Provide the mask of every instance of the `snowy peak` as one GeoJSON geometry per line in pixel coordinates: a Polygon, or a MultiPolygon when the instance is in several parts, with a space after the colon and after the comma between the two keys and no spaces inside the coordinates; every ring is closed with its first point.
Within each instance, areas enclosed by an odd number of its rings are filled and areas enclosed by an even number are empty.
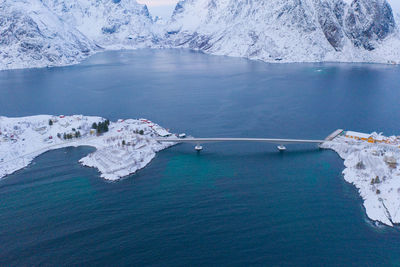
{"type": "Polygon", "coordinates": [[[146,6],[138,4],[135,0],[37,0],[0,0],[0,32],[1,36],[0,43],[0,69],[38,67],[68,65],[77,63],[102,48],[111,49],[151,47],[156,46],[159,41],[156,28],[153,23],[146,6]]]}
{"type": "Polygon", "coordinates": [[[248,57],[268,61],[284,61],[289,62],[300,61],[375,61],[384,62],[395,57],[400,58],[397,52],[392,55],[387,50],[370,53],[366,52],[381,48],[389,37],[391,46],[397,42],[391,39],[396,31],[396,26],[391,8],[386,0],[260,0],[183,0],[178,3],[167,29],[167,34],[172,45],[181,46],[204,51],[209,53],[248,57]],[[386,58],[377,59],[384,53],[386,58]]]}
{"type": "Polygon", "coordinates": [[[41,1],[33,0],[28,1],[20,0],[5,0],[0,6],[0,64],[1,68],[19,68],[64,65],[76,63],[93,52],[97,48],[92,42],[77,30],[65,24],[51,11],[42,7],[41,1]]]}
{"type": "Polygon", "coordinates": [[[45,5],[59,16],[62,20],[76,28],[86,36],[94,41],[101,46],[108,48],[134,48],[144,46],[150,46],[154,43],[153,26],[153,22],[146,6],[137,3],[136,0],[99,0],[95,1],[87,0],[41,0],[45,5]]]}
{"type": "Polygon", "coordinates": [[[319,23],[329,43],[339,52],[343,49],[345,38],[349,38],[355,47],[362,47],[368,50],[373,50],[375,47],[375,42],[380,41],[384,39],[395,30],[395,23],[392,11],[390,5],[384,0],[357,0],[347,3],[341,0],[331,1],[333,0],[314,0],[314,6],[319,23]]]}
{"type": "Polygon", "coordinates": [[[185,48],[204,51],[211,54],[244,57],[271,62],[310,62],[331,61],[354,62],[400,62],[400,39],[391,8],[386,0],[182,0],[177,4],[170,22],[153,21],[146,6],[132,0],[0,0],[0,69],[52,66],[74,64],[101,49],[131,49],[148,47],[185,48]]]}
{"type": "Polygon", "coordinates": [[[354,0],[348,10],[345,19],[346,34],[353,42],[355,46],[359,47],[361,46],[368,50],[374,50],[374,46],[373,41],[380,41],[386,38],[387,36],[395,31],[395,21],[391,7],[386,0],[354,0]]]}

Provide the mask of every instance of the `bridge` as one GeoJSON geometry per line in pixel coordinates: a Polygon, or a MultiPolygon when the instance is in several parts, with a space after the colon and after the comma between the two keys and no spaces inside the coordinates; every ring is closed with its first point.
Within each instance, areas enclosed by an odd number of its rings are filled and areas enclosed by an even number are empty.
{"type": "Polygon", "coordinates": [[[343,132],[343,130],[339,129],[331,134],[323,140],[294,139],[282,139],[260,138],[195,138],[191,137],[185,138],[170,138],[172,137],[164,138],[155,138],[159,142],[163,142],[186,143],[192,143],[196,144],[195,149],[199,151],[202,150],[201,144],[207,143],[224,142],[252,142],[267,143],[278,144],[278,149],[282,151],[287,149],[284,145],[289,144],[320,144],[326,141],[330,141],[343,132]]]}

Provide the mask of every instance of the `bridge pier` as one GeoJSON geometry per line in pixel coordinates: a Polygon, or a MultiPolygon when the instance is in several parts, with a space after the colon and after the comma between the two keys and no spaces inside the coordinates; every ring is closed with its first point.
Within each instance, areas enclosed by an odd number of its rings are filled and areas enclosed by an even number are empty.
{"type": "Polygon", "coordinates": [[[276,147],[278,148],[278,150],[282,152],[286,150],[286,147],[284,145],[280,145],[276,147]]]}

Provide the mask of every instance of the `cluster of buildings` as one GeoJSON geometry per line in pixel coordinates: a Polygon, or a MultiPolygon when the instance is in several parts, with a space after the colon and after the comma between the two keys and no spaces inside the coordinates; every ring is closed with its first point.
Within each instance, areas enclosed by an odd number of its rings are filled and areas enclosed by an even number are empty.
{"type": "Polygon", "coordinates": [[[357,140],[365,141],[371,143],[381,143],[395,145],[400,145],[400,136],[396,137],[392,136],[393,137],[386,137],[380,134],[376,133],[369,134],[352,131],[348,131],[346,132],[345,133],[345,137],[350,138],[357,140]]]}
{"type": "MultiPolygon", "coordinates": [[[[71,139],[75,137],[79,137],[92,136],[96,135],[96,130],[92,128],[93,123],[98,123],[98,118],[85,117],[81,115],[67,116],[62,115],[58,116],[54,116],[41,118],[34,118],[22,122],[16,120],[15,125],[5,124],[0,129],[0,142],[16,142],[20,139],[19,137],[24,131],[28,129],[41,135],[42,141],[46,143],[54,143],[58,139],[71,139]],[[72,138],[65,138],[69,136],[72,138]]],[[[133,120],[118,120],[118,124],[114,124],[116,132],[122,134],[122,130],[133,130],[128,124],[138,124],[138,127],[134,133],[139,134],[154,134],[161,137],[168,137],[172,135],[168,130],[151,121],[144,119],[140,119],[139,121],[133,120]],[[145,125],[147,127],[139,127],[140,124],[144,126],[145,125]]]]}
{"type": "Polygon", "coordinates": [[[0,127],[0,141],[10,141],[14,143],[15,142],[18,140],[18,134],[19,136],[22,132],[22,130],[20,126],[16,125],[14,125],[12,129],[6,129],[8,128],[1,129],[0,127]]]}
{"type": "Polygon", "coordinates": [[[144,119],[140,119],[140,121],[148,125],[158,136],[163,137],[168,137],[172,135],[168,130],[163,128],[157,124],[154,123],[148,120],[144,119]]]}
{"type": "Polygon", "coordinates": [[[9,141],[16,142],[17,140],[17,136],[15,134],[6,132],[2,132],[0,129],[0,141],[9,141]]]}

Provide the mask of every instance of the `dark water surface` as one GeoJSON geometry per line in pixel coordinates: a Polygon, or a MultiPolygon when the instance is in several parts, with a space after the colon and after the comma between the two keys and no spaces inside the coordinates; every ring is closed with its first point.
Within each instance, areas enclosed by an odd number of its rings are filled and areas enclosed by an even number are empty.
{"type": "MultiPolygon", "coordinates": [[[[207,144],[202,154],[196,154],[191,145],[180,145],[159,153],[149,166],[124,180],[113,183],[102,180],[96,170],[80,166],[78,160],[94,149],[87,147],[61,149],[46,153],[36,159],[32,165],[0,181],[0,265],[148,265],[171,266],[206,265],[346,265],[371,266],[400,264],[400,229],[378,226],[368,220],[356,189],[342,179],[343,162],[334,152],[318,150],[314,145],[291,145],[286,153],[278,153],[274,146],[266,144],[207,144]]],[[[274,65],[242,59],[213,56],[178,50],[139,50],[97,54],[80,65],[60,68],[0,71],[0,115],[19,116],[42,114],[74,114],[97,115],[113,119],[146,117],[176,132],[183,132],[200,137],[323,138],[336,129],[341,128],[367,132],[382,131],[389,135],[400,133],[400,68],[395,66],[358,64],[290,64],[274,65]]]]}

